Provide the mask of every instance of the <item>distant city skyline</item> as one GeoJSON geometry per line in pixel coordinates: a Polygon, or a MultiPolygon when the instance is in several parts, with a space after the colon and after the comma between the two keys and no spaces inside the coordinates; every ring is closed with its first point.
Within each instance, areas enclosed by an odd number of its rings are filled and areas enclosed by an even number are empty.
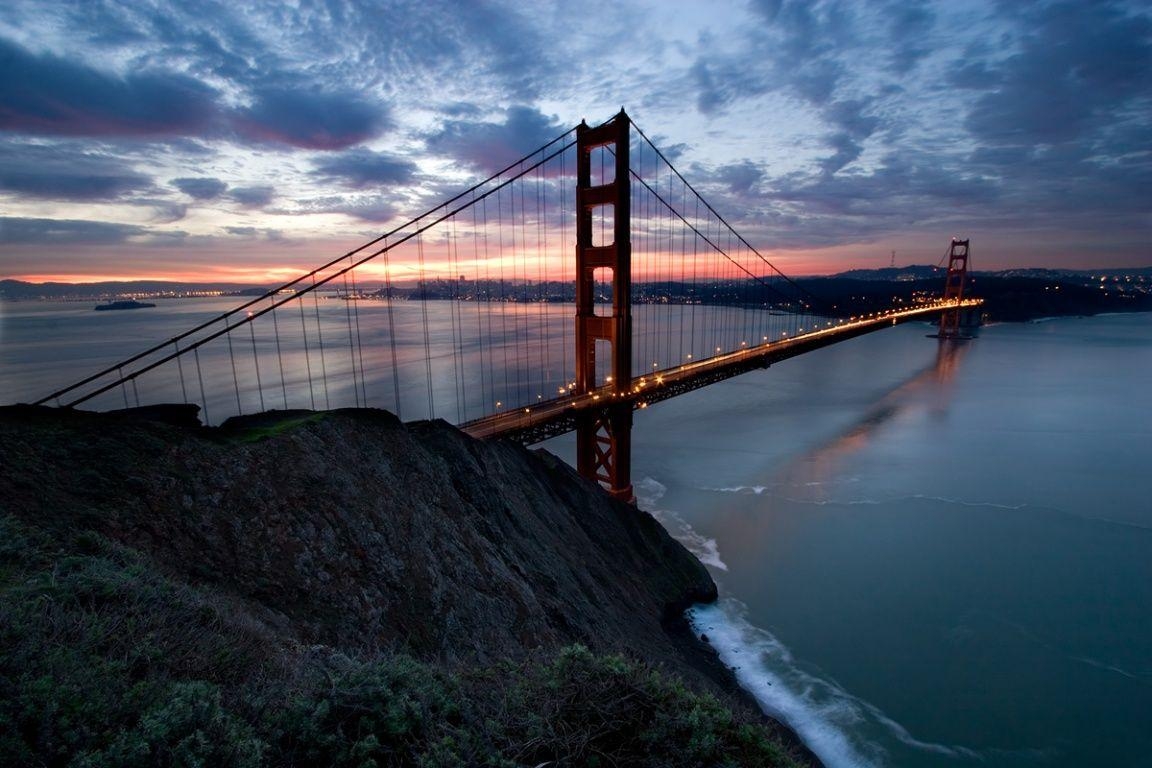
{"type": "Polygon", "coordinates": [[[438,2],[196,3],[133,4],[12,0],[0,14],[0,277],[77,282],[120,279],[207,280],[262,283],[285,280],[416,215],[579,122],[606,120],[622,106],[740,232],[788,275],[825,274],[890,264],[936,263],[953,234],[972,239],[975,268],[1114,268],[1152,265],[1152,12],[1145,2],[898,2],[761,0],[715,6],[684,2],[500,3],[438,2]]]}

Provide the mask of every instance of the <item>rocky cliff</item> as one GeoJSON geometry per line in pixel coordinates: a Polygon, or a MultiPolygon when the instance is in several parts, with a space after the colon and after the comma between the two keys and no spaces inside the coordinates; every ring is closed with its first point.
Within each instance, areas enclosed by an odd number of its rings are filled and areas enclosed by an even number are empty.
{"type": "Polygon", "coordinates": [[[440,421],[404,425],[385,411],[271,414],[237,419],[217,430],[177,424],[148,419],[148,413],[104,415],[10,408],[0,424],[0,464],[22,470],[0,474],[0,497],[17,517],[60,526],[88,528],[153,555],[172,575],[224,589],[263,607],[270,619],[304,641],[339,646],[385,646],[435,658],[515,658],[536,647],[578,642],[593,647],[631,649],[658,659],[672,654],[664,624],[690,602],[714,600],[715,588],[705,569],[648,515],[595,492],[555,457],[503,442],[478,443],[440,421]]]}
{"type": "Polygon", "coordinates": [[[179,747],[219,765],[339,765],[365,754],[391,765],[521,765],[492,755],[555,756],[557,765],[581,765],[588,754],[613,760],[650,755],[655,765],[790,765],[793,758],[814,762],[786,731],[758,719],[709,650],[690,636],[680,614],[689,603],[715,599],[715,587],[705,569],[648,514],[611,499],[550,454],[503,442],[476,442],[444,423],[404,424],[385,411],[281,412],[238,418],[216,429],[200,426],[191,405],[98,414],[10,405],[0,411],[0,642],[0,732],[0,755],[21,762],[88,754],[86,765],[178,765],[179,747]],[[725,700],[720,709],[648,674],[644,669],[661,669],[725,700]],[[399,700],[403,715],[365,726],[364,715],[399,700]],[[428,757],[451,743],[452,760],[428,757]]]}

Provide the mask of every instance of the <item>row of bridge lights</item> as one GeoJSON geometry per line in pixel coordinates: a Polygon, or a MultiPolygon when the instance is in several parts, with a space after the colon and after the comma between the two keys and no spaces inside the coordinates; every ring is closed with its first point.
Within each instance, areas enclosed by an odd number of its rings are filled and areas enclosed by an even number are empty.
{"type": "MultiPolygon", "coordinates": [[[[843,318],[835,321],[836,325],[842,325],[846,322],[853,323],[882,318],[894,314],[895,310],[888,310],[857,316],[851,316],[847,322],[843,318]]],[[[576,386],[576,382],[571,382],[566,386],[559,386],[557,392],[559,396],[571,395],[576,386]]],[[[637,388],[632,390],[629,394],[638,394],[647,384],[646,379],[642,377],[637,388]]],[[[747,351],[748,343],[746,340],[740,342],[742,352],[747,351]]],[[[498,400],[495,404],[498,413],[503,406],[503,402],[498,400]]],[[[655,360],[652,364],[653,371],[659,370],[659,362],[655,360]]],[[[657,385],[663,384],[663,376],[656,376],[657,385]]],[[[537,403],[543,402],[543,394],[537,394],[537,403]]],[[[604,380],[609,384],[614,380],[610,374],[604,380]]],[[[788,338],[788,331],[781,331],[781,338],[788,338]]],[[[769,336],[765,335],[761,339],[766,345],[769,341],[769,336]]],[[[693,360],[693,353],[686,353],[686,360],[693,360]]],[[[522,410],[526,414],[531,414],[531,408],[526,407],[522,410]]],[[[797,329],[797,336],[804,334],[804,328],[797,329]]],[[[833,326],[833,321],[826,321],[825,328],[833,326]]],[[[714,348],[717,354],[721,353],[722,348],[718,346],[714,348]]],[[[638,406],[645,409],[648,403],[642,402],[638,406]]],[[[598,400],[601,395],[593,393],[593,399],[598,400]]],[[[817,328],[811,328],[808,332],[817,332],[817,328]]],[[[618,393],[613,392],[611,396],[615,397],[618,393]]]]}

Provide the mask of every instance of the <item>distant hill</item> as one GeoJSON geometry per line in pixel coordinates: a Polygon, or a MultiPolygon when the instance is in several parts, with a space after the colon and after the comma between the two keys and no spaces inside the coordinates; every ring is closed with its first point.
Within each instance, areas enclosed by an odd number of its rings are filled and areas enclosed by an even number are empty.
{"type": "Polygon", "coordinates": [[[855,269],[831,275],[828,279],[845,279],[879,281],[907,281],[927,279],[942,277],[946,270],[944,268],[925,265],[908,265],[910,266],[869,269],[855,269]]]}
{"type": "Polygon", "coordinates": [[[113,281],[90,283],[70,283],[56,282],[34,283],[9,279],[0,280],[0,299],[18,300],[55,299],[95,299],[126,295],[181,295],[193,293],[218,292],[235,295],[259,295],[267,291],[266,287],[235,283],[189,283],[151,280],[145,281],[113,281]]]}
{"type": "MultiPolygon", "coordinates": [[[[1110,312],[1152,311],[1152,279],[1133,275],[1131,280],[1112,278],[1103,283],[1087,274],[1065,274],[1058,277],[1023,276],[1010,273],[977,273],[970,276],[966,295],[984,299],[983,313],[988,320],[1006,322],[1025,321],[1042,317],[1092,315],[1110,312]]],[[[901,303],[911,304],[920,299],[940,296],[943,285],[942,275],[916,280],[870,279],[838,275],[833,277],[804,279],[795,281],[818,300],[815,304],[818,311],[844,317],[880,311],[901,303]]]]}
{"type": "MultiPolygon", "coordinates": [[[[1006,270],[973,270],[972,275],[1003,277],[1023,277],[1041,279],[1057,279],[1103,277],[1144,277],[1152,280],[1152,266],[1139,268],[1115,268],[1086,270],[1035,268],[1022,268],[1006,270]]],[[[942,277],[947,270],[943,267],[924,265],[907,265],[909,266],[850,270],[829,276],[829,280],[838,278],[877,281],[906,281],[942,277]]]]}

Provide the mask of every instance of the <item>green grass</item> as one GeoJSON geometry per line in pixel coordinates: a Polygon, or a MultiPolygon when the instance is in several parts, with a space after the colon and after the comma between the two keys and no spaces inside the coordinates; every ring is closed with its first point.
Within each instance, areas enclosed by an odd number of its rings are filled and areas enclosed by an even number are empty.
{"type": "Polygon", "coordinates": [[[0,764],[18,766],[489,766],[788,766],[792,762],[758,724],[740,720],[714,698],[695,694],[675,679],[640,663],[574,646],[521,662],[451,670],[390,652],[353,657],[327,647],[300,648],[268,631],[237,603],[161,576],[141,554],[90,533],[77,533],[63,541],[4,516],[0,518],[0,764]]]}
{"type": "Polygon", "coordinates": [[[292,430],[302,425],[322,420],[326,415],[322,412],[316,412],[304,414],[293,413],[278,415],[273,411],[251,417],[247,417],[242,424],[231,428],[226,431],[226,440],[231,443],[238,444],[246,444],[255,443],[292,430]]]}

